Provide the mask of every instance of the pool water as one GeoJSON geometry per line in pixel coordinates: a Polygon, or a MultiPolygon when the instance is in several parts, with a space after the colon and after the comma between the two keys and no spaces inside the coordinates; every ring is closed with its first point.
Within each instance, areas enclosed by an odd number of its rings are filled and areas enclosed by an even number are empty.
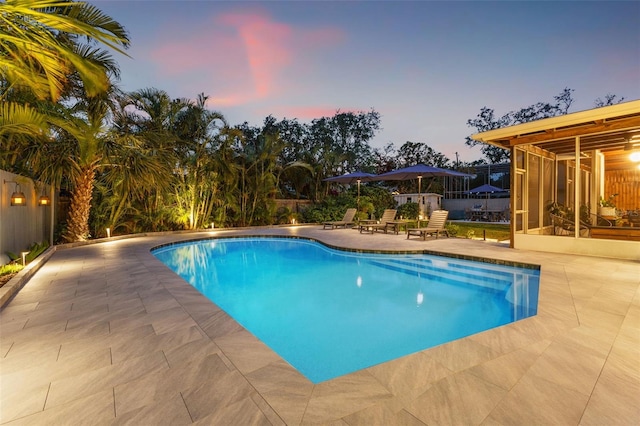
{"type": "Polygon", "coordinates": [[[263,238],[253,237],[203,240],[172,245],[155,249],[153,254],[277,353],[312,382],[317,383],[476,333],[516,321],[536,314],[540,269],[508,266],[436,256],[356,253],[332,249],[313,241],[294,238],[263,238]]]}

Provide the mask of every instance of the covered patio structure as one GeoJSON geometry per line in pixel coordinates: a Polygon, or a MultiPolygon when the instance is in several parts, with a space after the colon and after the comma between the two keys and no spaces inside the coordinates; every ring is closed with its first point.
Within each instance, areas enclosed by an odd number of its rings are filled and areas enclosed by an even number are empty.
{"type": "Polygon", "coordinates": [[[614,105],[587,110],[474,134],[472,139],[511,150],[511,246],[515,248],[545,251],[592,255],[640,260],[640,152],[640,99],[614,105]],[[603,210],[601,204],[615,204],[613,209],[603,210]]]}

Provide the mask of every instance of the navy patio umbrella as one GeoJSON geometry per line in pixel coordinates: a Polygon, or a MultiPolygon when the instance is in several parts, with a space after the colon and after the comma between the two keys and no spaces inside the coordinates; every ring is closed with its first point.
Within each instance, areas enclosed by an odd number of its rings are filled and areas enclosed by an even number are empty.
{"type": "Polygon", "coordinates": [[[363,172],[361,171],[357,171],[355,172],[327,178],[323,179],[325,181],[340,183],[345,184],[352,184],[357,183],[357,210],[359,210],[360,186],[361,182],[367,182],[371,181],[376,180],[377,175],[363,172]]]}
{"type": "MultiPolygon", "coordinates": [[[[484,184],[480,186],[465,192],[468,194],[476,195],[481,194],[486,194],[486,200],[488,200],[490,196],[490,194],[495,193],[506,193],[510,191],[507,189],[499,188],[489,184],[484,184]]],[[[488,206],[488,201],[485,201],[485,211],[488,206]]]]}
{"type": "Polygon", "coordinates": [[[468,194],[485,194],[496,193],[509,192],[509,190],[507,189],[499,188],[489,184],[484,184],[480,186],[472,189],[468,191],[465,192],[468,194]]]}
{"type": "Polygon", "coordinates": [[[439,168],[434,166],[429,166],[422,164],[417,164],[417,165],[391,171],[377,176],[374,180],[406,180],[427,177],[449,176],[468,177],[473,177],[471,175],[448,169],[439,168]]]}
{"type": "Polygon", "coordinates": [[[473,177],[471,175],[456,171],[422,164],[417,164],[417,165],[404,168],[378,175],[374,180],[405,180],[418,179],[418,204],[421,211],[421,181],[423,177],[437,177],[442,176],[465,177],[473,177]]]}

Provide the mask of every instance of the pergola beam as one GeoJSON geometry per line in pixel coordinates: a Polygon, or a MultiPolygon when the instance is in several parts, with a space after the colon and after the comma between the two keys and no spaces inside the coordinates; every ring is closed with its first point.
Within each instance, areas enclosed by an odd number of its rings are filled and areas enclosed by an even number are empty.
{"type": "Polygon", "coordinates": [[[576,136],[587,136],[637,129],[640,125],[640,115],[615,120],[611,121],[607,120],[599,120],[577,126],[571,126],[566,128],[556,129],[548,129],[545,131],[527,135],[516,135],[508,140],[508,147],[512,147],[524,144],[538,144],[543,142],[547,143],[564,139],[571,139],[566,141],[567,144],[572,145],[573,141],[576,136]]]}

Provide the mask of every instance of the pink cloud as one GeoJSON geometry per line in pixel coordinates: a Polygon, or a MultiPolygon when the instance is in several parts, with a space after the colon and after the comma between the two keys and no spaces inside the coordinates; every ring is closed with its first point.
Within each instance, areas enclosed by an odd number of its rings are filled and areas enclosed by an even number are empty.
{"type": "Polygon", "coordinates": [[[237,14],[222,15],[218,21],[235,28],[242,41],[253,80],[255,92],[258,97],[263,97],[269,95],[280,71],[291,63],[292,57],[291,46],[292,30],[289,26],[271,21],[268,17],[255,14],[237,14]]]}
{"type": "Polygon", "coordinates": [[[290,74],[296,68],[313,68],[313,65],[304,66],[313,59],[313,50],[338,43],[343,37],[342,31],[330,28],[298,28],[275,20],[262,10],[245,10],[221,14],[215,17],[204,26],[192,28],[185,34],[183,25],[180,37],[173,37],[148,52],[161,75],[184,80],[183,87],[201,87],[197,91],[204,92],[210,96],[209,102],[213,108],[246,104],[267,98],[274,95],[283,96],[295,90],[290,74]]]}

